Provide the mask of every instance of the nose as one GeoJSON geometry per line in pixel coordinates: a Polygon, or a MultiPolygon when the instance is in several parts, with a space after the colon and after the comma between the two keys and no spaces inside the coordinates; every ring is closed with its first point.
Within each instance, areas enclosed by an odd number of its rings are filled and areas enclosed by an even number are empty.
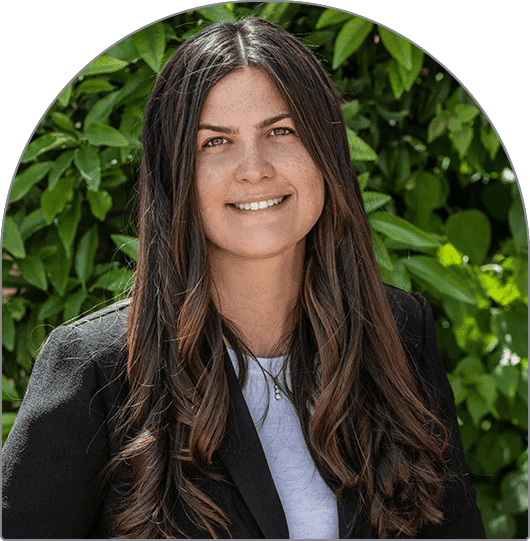
{"type": "Polygon", "coordinates": [[[239,152],[236,158],[237,161],[235,165],[234,174],[237,181],[241,182],[256,183],[273,178],[274,174],[274,167],[266,151],[264,144],[258,141],[248,140],[243,143],[239,152]]]}

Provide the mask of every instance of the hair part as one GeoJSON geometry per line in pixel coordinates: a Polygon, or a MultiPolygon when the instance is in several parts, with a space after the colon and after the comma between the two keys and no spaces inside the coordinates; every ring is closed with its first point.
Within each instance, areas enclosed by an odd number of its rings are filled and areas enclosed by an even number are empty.
{"type": "Polygon", "coordinates": [[[381,538],[397,534],[412,536],[423,523],[441,521],[440,505],[446,473],[444,454],[447,438],[444,427],[422,399],[406,359],[379,274],[360,188],[353,170],[340,105],[342,101],[329,76],[313,54],[288,32],[264,20],[250,18],[234,23],[220,23],[209,26],[182,44],[161,72],[146,108],[142,138],[143,152],[139,184],[139,257],[128,322],[128,375],[131,392],[124,410],[123,431],[134,435],[113,460],[113,468],[125,466],[132,472],[133,488],[123,512],[117,518],[115,528],[117,537],[140,538],[172,537],[182,533],[174,518],[173,505],[181,506],[196,527],[214,537],[230,533],[230,520],[226,513],[193,482],[193,470],[199,470],[215,480],[219,477],[211,461],[225,434],[229,397],[223,359],[223,334],[228,337],[240,362],[240,382],[244,384],[246,373],[244,337],[216,311],[205,240],[198,214],[194,179],[197,132],[201,110],[208,93],[223,77],[247,66],[258,67],[270,77],[286,103],[302,141],[324,178],[326,203],[322,214],[307,239],[303,284],[296,309],[296,326],[288,338],[291,379],[291,398],[300,419],[307,446],[322,477],[340,499],[355,491],[361,495],[362,509],[381,538]]]}

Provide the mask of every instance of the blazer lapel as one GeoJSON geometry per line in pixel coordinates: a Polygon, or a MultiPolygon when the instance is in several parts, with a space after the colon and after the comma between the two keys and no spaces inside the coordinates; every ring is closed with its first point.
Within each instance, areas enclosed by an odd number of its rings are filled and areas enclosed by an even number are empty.
{"type": "Polygon", "coordinates": [[[225,365],[230,395],[230,404],[227,422],[227,433],[218,453],[236,486],[266,538],[279,539],[289,539],[289,533],[284,511],[270,472],[258,435],[248,409],[230,358],[225,350],[225,365]]]}

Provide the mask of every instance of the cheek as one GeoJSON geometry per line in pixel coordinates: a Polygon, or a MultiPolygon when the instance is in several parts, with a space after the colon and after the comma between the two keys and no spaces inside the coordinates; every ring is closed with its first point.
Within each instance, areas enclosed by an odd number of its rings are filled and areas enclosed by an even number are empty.
{"type": "Polygon", "coordinates": [[[319,218],[323,210],[325,199],[325,183],[322,175],[319,170],[313,170],[313,174],[308,177],[311,179],[307,186],[306,195],[309,200],[310,206],[313,210],[313,214],[319,218]]]}
{"type": "Polygon", "coordinates": [[[195,184],[199,207],[199,209],[202,213],[206,209],[211,207],[215,201],[219,202],[220,192],[222,187],[220,182],[221,176],[219,173],[219,167],[213,167],[209,164],[203,162],[199,162],[196,167],[195,184]]]}
{"type": "Polygon", "coordinates": [[[323,179],[320,185],[314,189],[318,193],[318,197],[315,197],[315,214],[314,212],[315,220],[315,224],[322,214],[324,208],[325,198],[324,184],[323,179]]]}

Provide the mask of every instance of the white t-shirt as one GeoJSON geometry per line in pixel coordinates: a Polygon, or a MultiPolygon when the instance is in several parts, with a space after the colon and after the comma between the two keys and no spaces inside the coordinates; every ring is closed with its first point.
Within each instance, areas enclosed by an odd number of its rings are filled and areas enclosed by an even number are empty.
{"type": "MultiPolygon", "coordinates": [[[[249,359],[248,381],[244,391],[245,399],[256,428],[278,493],[285,513],[291,539],[338,539],[338,519],[336,499],[333,493],[324,482],[316,468],[305,443],[298,417],[290,400],[282,392],[280,400],[275,399],[274,383],[269,375],[264,376],[263,372],[253,359],[249,359]],[[269,407],[265,417],[267,405],[267,393],[269,397],[269,407]]],[[[284,363],[284,357],[277,358],[257,358],[264,369],[276,376],[284,363]]],[[[234,351],[227,350],[237,373],[237,361],[234,351]]]]}

